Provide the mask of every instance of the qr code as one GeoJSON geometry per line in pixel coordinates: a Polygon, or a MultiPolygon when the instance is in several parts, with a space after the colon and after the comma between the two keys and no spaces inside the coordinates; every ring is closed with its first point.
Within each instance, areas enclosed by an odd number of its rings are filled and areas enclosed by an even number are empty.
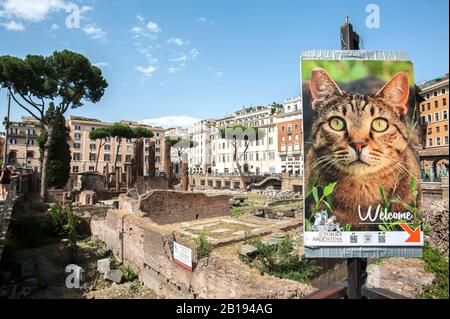
{"type": "Polygon", "coordinates": [[[351,235],[350,238],[350,243],[355,244],[358,242],[358,238],[357,235],[351,235]]]}

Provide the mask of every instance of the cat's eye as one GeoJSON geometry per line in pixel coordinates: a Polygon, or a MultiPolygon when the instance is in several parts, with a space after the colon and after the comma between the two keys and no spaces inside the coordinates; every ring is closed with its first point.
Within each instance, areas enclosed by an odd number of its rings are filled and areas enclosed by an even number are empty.
{"type": "Polygon", "coordinates": [[[330,119],[329,124],[332,129],[336,131],[343,131],[346,127],[345,121],[342,118],[338,117],[334,117],[330,119]]]}
{"type": "Polygon", "coordinates": [[[375,132],[379,132],[380,133],[384,132],[388,129],[389,125],[387,120],[380,118],[376,119],[372,122],[372,128],[375,132]]]}

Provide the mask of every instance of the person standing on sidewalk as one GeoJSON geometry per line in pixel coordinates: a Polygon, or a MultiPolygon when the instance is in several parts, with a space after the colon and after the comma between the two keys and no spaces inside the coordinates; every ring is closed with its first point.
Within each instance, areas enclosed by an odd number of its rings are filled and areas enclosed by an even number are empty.
{"type": "Polygon", "coordinates": [[[7,165],[3,165],[3,167],[1,171],[0,179],[1,189],[1,195],[2,199],[6,199],[8,195],[9,189],[9,187],[11,183],[11,171],[7,165]]]}

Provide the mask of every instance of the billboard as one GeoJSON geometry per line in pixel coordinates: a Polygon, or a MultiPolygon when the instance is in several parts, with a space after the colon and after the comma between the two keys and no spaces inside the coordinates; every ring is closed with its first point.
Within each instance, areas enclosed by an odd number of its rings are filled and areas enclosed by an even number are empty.
{"type": "Polygon", "coordinates": [[[304,244],[307,257],[334,257],[338,258],[396,256],[420,256],[423,244],[423,236],[421,214],[420,165],[418,150],[419,136],[415,113],[415,90],[413,64],[405,59],[399,60],[386,58],[389,54],[380,55],[357,51],[364,56],[359,60],[353,51],[347,51],[352,52],[349,58],[334,53],[329,58],[307,54],[303,56],[301,64],[304,108],[305,200],[305,215],[304,244]]]}

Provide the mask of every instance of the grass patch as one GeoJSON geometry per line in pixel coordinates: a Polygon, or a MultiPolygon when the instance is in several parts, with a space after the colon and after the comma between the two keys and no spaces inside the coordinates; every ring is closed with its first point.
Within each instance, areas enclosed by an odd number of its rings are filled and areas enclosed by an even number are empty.
{"type": "Polygon", "coordinates": [[[321,269],[321,267],[316,265],[314,261],[308,260],[302,260],[299,258],[296,240],[290,236],[286,236],[281,242],[276,245],[270,245],[262,241],[262,238],[255,238],[249,241],[249,243],[258,249],[258,256],[253,260],[246,257],[240,257],[241,261],[257,269],[262,275],[267,274],[280,278],[293,280],[301,283],[308,284],[311,277],[321,269]]]}
{"type": "Polygon", "coordinates": [[[238,217],[242,215],[242,210],[239,208],[232,208],[231,213],[232,217],[238,217]]]}
{"type": "Polygon", "coordinates": [[[423,252],[423,259],[425,263],[425,269],[432,273],[436,276],[436,281],[435,283],[424,288],[421,294],[420,293],[420,298],[425,299],[449,299],[449,265],[448,254],[441,252],[433,247],[428,243],[426,243],[423,252]]]}
{"type": "Polygon", "coordinates": [[[133,268],[129,266],[124,266],[126,267],[121,267],[121,270],[123,274],[123,279],[124,277],[125,282],[131,282],[135,281],[138,277],[133,268]]]}

